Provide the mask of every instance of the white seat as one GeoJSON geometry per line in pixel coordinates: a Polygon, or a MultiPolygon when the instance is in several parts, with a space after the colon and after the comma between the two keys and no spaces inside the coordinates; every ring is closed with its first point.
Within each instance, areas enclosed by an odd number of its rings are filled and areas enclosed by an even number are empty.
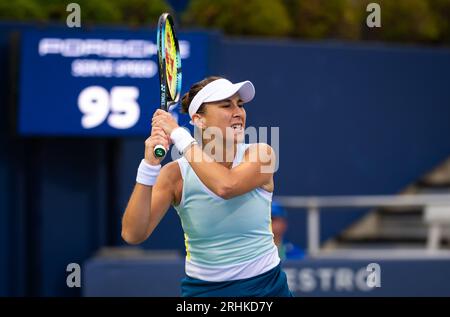
{"type": "Polygon", "coordinates": [[[425,207],[425,211],[424,216],[428,226],[427,249],[431,251],[439,249],[440,243],[442,237],[442,233],[444,228],[450,225],[450,205],[431,205],[425,207]]]}

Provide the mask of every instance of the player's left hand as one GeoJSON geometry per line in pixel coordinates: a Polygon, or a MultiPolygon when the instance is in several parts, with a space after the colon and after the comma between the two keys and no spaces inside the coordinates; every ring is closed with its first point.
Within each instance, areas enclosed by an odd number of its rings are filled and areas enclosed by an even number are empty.
{"type": "Polygon", "coordinates": [[[158,127],[162,128],[167,135],[170,136],[171,132],[175,129],[179,127],[179,126],[176,121],[169,112],[165,111],[161,109],[157,109],[154,114],[152,120],[152,127],[158,127]]]}

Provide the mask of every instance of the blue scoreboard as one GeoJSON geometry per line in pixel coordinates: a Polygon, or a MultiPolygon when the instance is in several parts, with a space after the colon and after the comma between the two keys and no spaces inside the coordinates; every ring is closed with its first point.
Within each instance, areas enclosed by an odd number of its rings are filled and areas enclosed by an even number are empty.
{"type": "MultiPolygon", "coordinates": [[[[159,81],[157,65],[156,31],[78,31],[30,30],[22,33],[21,44],[18,123],[18,131],[20,135],[31,136],[112,136],[149,135],[152,115],[159,105],[159,81]]],[[[179,34],[183,74],[182,93],[186,92],[191,84],[205,77],[207,73],[208,34],[204,33],[184,33],[179,34]]],[[[186,115],[179,116],[179,105],[171,110],[172,114],[179,119],[179,123],[183,125],[189,121],[186,115]]]]}

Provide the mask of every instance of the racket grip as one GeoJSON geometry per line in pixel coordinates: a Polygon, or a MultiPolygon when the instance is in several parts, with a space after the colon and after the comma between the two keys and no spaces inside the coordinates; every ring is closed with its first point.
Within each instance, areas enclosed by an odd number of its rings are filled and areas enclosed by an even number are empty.
{"type": "Polygon", "coordinates": [[[164,157],[166,154],[166,150],[164,146],[160,145],[156,145],[154,148],[154,153],[155,157],[160,158],[164,157]]]}

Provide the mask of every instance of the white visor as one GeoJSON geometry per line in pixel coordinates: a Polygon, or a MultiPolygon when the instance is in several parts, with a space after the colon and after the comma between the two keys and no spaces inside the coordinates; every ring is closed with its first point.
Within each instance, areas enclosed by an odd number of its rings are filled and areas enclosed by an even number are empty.
{"type": "MultiPolygon", "coordinates": [[[[211,102],[223,100],[229,98],[235,94],[238,93],[241,99],[245,103],[251,101],[254,97],[255,93],[255,89],[253,85],[250,81],[245,81],[233,84],[233,83],[226,79],[218,79],[204,86],[195,96],[190,104],[189,109],[189,114],[191,119],[198,110],[203,103],[207,102],[211,102]]],[[[193,124],[192,120],[190,123],[193,124]]]]}

